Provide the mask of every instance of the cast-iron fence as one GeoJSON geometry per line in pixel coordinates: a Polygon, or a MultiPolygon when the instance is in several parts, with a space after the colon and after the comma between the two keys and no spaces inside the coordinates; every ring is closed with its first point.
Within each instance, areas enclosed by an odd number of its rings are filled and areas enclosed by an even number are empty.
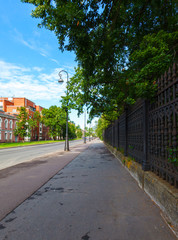
{"type": "Polygon", "coordinates": [[[105,141],[122,152],[125,156],[129,156],[142,165],[142,170],[150,170],[152,171],[175,187],[178,187],[178,138],[177,134],[178,130],[178,79],[176,78],[177,66],[175,63],[171,70],[171,68],[157,81],[158,89],[154,103],[150,103],[146,100],[140,100],[135,104],[127,109],[116,121],[105,130],[103,135],[105,141]]]}

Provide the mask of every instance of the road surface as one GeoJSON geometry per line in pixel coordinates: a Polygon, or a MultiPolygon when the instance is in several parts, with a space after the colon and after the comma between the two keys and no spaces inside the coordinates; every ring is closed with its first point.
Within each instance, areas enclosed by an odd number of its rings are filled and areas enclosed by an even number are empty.
{"type": "MultiPolygon", "coordinates": [[[[176,240],[176,238],[165,223],[160,214],[160,210],[151,200],[142,189],[139,188],[136,182],[127,171],[119,162],[106,148],[102,142],[96,142],[92,144],[85,150],[81,152],[74,160],[60,171],[52,178],[5,218],[0,223],[0,239],[3,240],[176,240]]],[[[72,154],[72,150],[70,153],[65,153],[62,158],[66,155],[72,154]]]]}
{"type": "MultiPolygon", "coordinates": [[[[23,162],[30,161],[35,158],[40,157],[44,155],[48,155],[49,154],[58,152],[63,150],[64,148],[64,143],[66,142],[59,142],[55,143],[46,144],[29,146],[13,148],[0,149],[0,170],[9,167],[16,165],[23,162]]],[[[75,146],[82,143],[84,141],[82,140],[73,140],[75,141],[70,141],[69,146],[75,146]]]]}

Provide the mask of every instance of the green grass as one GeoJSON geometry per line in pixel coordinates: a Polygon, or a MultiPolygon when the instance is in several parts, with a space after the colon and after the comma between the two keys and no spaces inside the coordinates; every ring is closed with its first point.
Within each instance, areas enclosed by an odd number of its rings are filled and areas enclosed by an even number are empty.
{"type": "MultiPolygon", "coordinates": [[[[22,146],[34,145],[43,144],[53,143],[65,141],[65,140],[46,140],[41,141],[37,141],[25,142],[9,143],[0,143],[0,149],[5,148],[19,147],[22,146]]],[[[82,138],[75,138],[77,139],[72,139],[75,140],[79,140],[82,138]]]]}
{"type": "MultiPolygon", "coordinates": [[[[51,140],[47,140],[45,141],[37,141],[25,142],[9,143],[0,143],[0,148],[6,148],[17,147],[31,145],[45,144],[59,142],[59,141],[55,140],[57,141],[51,140]]],[[[60,140],[60,141],[64,141],[65,140],[60,140]]]]}

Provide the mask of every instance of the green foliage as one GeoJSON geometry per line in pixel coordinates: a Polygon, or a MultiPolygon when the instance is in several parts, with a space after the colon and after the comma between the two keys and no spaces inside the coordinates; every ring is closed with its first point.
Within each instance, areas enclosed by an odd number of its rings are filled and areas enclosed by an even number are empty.
{"type": "Polygon", "coordinates": [[[77,125],[76,128],[76,134],[77,138],[82,138],[82,136],[83,134],[81,129],[79,125],[77,125]]]}
{"type": "Polygon", "coordinates": [[[42,112],[42,121],[45,125],[45,126],[49,127],[49,132],[53,139],[56,139],[57,136],[63,137],[63,138],[65,137],[66,121],[66,112],[61,108],[56,106],[52,106],[48,109],[43,109],[42,112]]]}
{"type": "Polygon", "coordinates": [[[89,127],[88,132],[89,130],[88,135],[90,137],[95,137],[96,136],[95,131],[96,130],[92,127],[89,127]]]}
{"type": "MultiPolygon", "coordinates": [[[[121,147],[117,149],[120,151],[124,156],[124,149],[121,147]]],[[[124,159],[124,161],[125,161],[125,160],[124,159]]]]}
{"type": "Polygon", "coordinates": [[[15,130],[14,131],[14,135],[17,136],[19,135],[23,140],[24,138],[25,137],[31,137],[31,134],[32,130],[35,130],[41,120],[41,115],[38,111],[34,112],[33,116],[29,114],[26,108],[25,107],[21,107],[17,109],[20,111],[18,116],[17,117],[18,121],[17,121],[15,130]]]}
{"type": "MultiPolygon", "coordinates": [[[[15,142],[7,143],[0,143],[0,147],[1,149],[6,148],[10,148],[23,146],[34,145],[47,144],[57,142],[53,140],[46,140],[44,141],[38,141],[22,142],[17,142],[13,143],[15,142]]],[[[63,141],[62,139],[61,141],[63,141]]]]}
{"type": "Polygon", "coordinates": [[[127,146],[132,150],[135,148],[131,145],[127,146]]]}
{"type": "Polygon", "coordinates": [[[68,96],[62,97],[62,105],[64,109],[67,105],[68,107],[68,109],[74,109],[78,110],[78,114],[82,113],[83,112],[84,100],[84,79],[82,74],[82,70],[79,68],[75,69],[76,70],[76,74],[72,77],[68,83],[67,87],[68,89],[68,96]]]}
{"type": "Polygon", "coordinates": [[[110,124],[110,121],[109,121],[102,115],[100,119],[98,121],[95,132],[96,132],[96,134],[102,141],[103,139],[103,130],[107,128],[110,124]]]}
{"type": "Polygon", "coordinates": [[[34,127],[37,127],[39,122],[41,122],[42,118],[42,117],[39,111],[35,111],[33,117],[33,121],[34,127]]]}
{"type": "Polygon", "coordinates": [[[30,129],[31,133],[32,131],[36,132],[36,134],[39,138],[39,135],[37,131],[38,131],[38,128],[36,128],[40,125],[39,124],[42,120],[42,118],[40,112],[36,111],[35,111],[32,117],[31,115],[29,119],[28,120],[28,124],[30,125],[30,129]]]}
{"type": "Polygon", "coordinates": [[[68,131],[69,139],[73,139],[77,137],[76,132],[76,128],[74,123],[70,122],[68,124],[68,131]]]}
{"type": "Polygon", "coordinates": [[[137,98],[140,97],[150,99],[154,97],[155,91],[157,87],[155,83],[158,78],[167,70],[171,63],[173,63],[176,59],[176,53],[177,49],[176,44],[178,37],[178,32],[168,33],[162,30],[157,33],[149,34],[143,37],[143,39],[139,45],[139,48],[133,52],[130,56],[130,66],[129,70],[131,73],[129,80],[134,82],[135,90],[135,94],[137,98]]]}
{"type": "Polygon", "coordinates": [[[23,140],[24,138],[25,137],[30,137],[31,135],[31,129],[34,124],[33,120],[29,118],[29,115],[26,108],[24,107],[20,107],[19,109],[18,107],[19,113],[19,115],[17,117],[16,127],[14,131],[14,135],[17,136],[19,135],[23,140]]]}
{"type": "MultiPolygon", "coordinates": [[[[91,118],[103,114],[110,117],[112,112],[118,116],[126,106],[132,104],[140,97],[150,99],[154,97],[156,86],[155,81],[169,66],[172,62],[176,60],[177,20],[176,9],[176,1],[158,0],[143,1],[139,0],[116,1],[110,0],[97,0],[83,1],[79,0],[71,1],[56,0],[52,1],[46,0],[22,0],[22,2],[27,2],[32,4],[36,7],[32,12],[32,16],[41,19],[40,25],[52,31],[56,34],[59,44],[61,50],[74,51],[79,65],[74,76],[70,81],[69,89],[70,99],[69,108],[76,108],[81,114],[84,104],[89,109],[91,118]]],[[[68,103],[69,99],[65,97],[63,101],[68,103]]]]}
{"type": "MultiPolygon", "coordinates": [[[[59,137],[63,139],[66,137],[66,110],[62,107],[52,106],[48,109],[43,109],[42,112],[42,121],[45,125],[45,126],[49,127],[49,132],[51,136],[55,139],[58,137],[59,137]]],[[[69,121],[68,122],[68,135],[69,139],[73,139],[77,137],[81,135],[79,133],[78,136],[77,136],[76,131],[76,127],[74,123],[69,121]]],[[[78,133],[80,130],[78,126],[78,128],[78,133]]]]}
{"type": "Polygon", "coordinates": [[[130,156],[127,157],[128,162],[134,161],[135,163],[135,158],[134,158],[130,156]]]}
{"type": "Polygon", "coordinates": [[[169,157],[168,156],[168,160],[171,164],[172,163],[176,166],[178,166],[178,149],[174,148],[174,149],[167,148],[169,157]]]}

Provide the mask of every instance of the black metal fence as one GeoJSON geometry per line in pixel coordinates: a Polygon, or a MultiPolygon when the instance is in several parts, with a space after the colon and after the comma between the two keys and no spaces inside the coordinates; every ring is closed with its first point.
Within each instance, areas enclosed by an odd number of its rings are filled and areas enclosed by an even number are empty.
{"type": "Polygon", "coordinates": [[[142,165],[142,169],[146,171],[151,170],[152,171],[175,187],[178,187],[178,134],[177,136],[178,128],[178,79],[176,78],[177,66],[175,63],[172,69],[171,68],[157,81],[158,89],[155,102],[152,104],[145,100],[141,100],[127,110],[111,125],[105,130],[103,136],[105,141],[122,152],[125,156],[129,156],[142,165]]]}

